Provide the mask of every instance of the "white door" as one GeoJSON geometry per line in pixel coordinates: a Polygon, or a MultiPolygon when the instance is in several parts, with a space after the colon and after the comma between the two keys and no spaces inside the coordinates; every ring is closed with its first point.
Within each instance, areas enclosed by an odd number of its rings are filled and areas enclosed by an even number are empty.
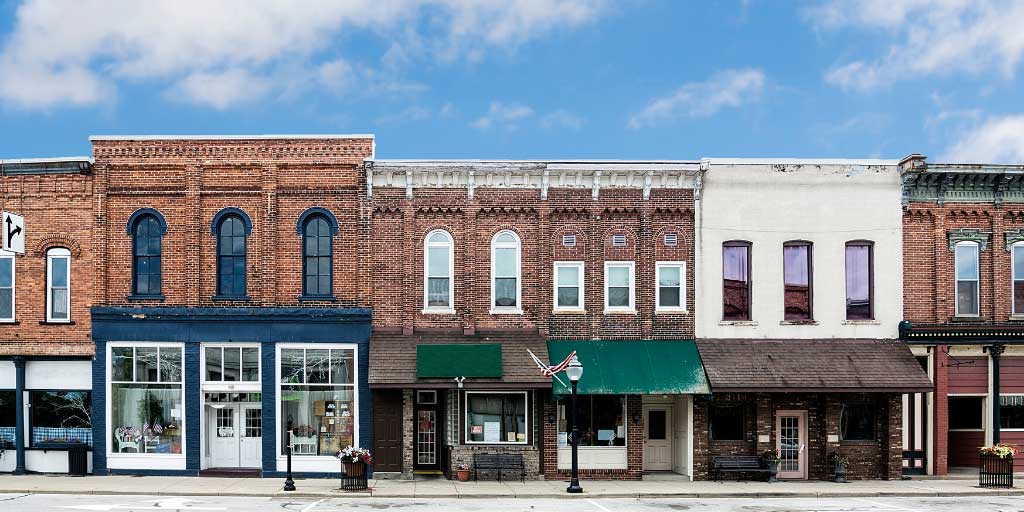
{"type": "Polygon", "coordinates": [[[210,432],[211,468],[226,468],[239,467],[239,440],[238,417],[238,405],[226,404],[220,408],[210,408],[211,427],[210,432]]]}
{"type": "Polygon", "coordinates": [[[242,405],[240,415],[241,426],[240,451],[240,463],[241,467],[247,467],[256,468],[261,467],[262,463],[261,455],[262,451],[262,430],[261,405],[256,404],[254,405],[242,405]]]}
{"type": "Polygon", "coordinates": [[[651,471],[667,471],[672,469],[672,442],[673,430],[671,418],[672,407],[666,406],[644,406],[645,423],[644,446],[644,470],[651,471]]]}
{"type": "Polygon", "coordinates": [[[778,478],[793,479],[807,479],[807,411],[777,411],[776,430],[777,446],[781,459],[778,469],[778,478]]]}

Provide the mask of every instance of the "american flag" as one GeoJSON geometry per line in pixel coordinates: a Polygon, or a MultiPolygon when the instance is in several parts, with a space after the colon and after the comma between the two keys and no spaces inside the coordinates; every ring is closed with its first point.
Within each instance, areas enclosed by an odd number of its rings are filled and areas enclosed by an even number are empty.
{"type": "Polygon", "coordinates": [[[556,365],[546,365],[538,358],[531,351],[527,350],[543,374],[548,377],[553,377],[561,382],[557,375],[565,370],[576,356],[576,351],[572,351],[562,362],[556,365]]]}

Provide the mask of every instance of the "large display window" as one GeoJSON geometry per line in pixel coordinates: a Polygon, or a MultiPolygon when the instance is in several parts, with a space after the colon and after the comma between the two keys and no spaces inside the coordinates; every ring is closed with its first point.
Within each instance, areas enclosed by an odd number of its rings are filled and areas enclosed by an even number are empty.
{"type": "Polygon", "coordinates": [[[465,410],[466,438],[466,443],[497,444],[526,444],[528,439],[528,412],[526,392],[466,392],[465,398],[466,402],[465,410]]]}
{"type": "Polygon", "coordinates": [[[343,345],[318,345],[282,345],[279,352],[280,449],[282,455],[286,454],[289,432],[292,434],[293,456],[333,456],[344,447],[357,445],[357,412],[355,347],[343,345]]]}
{"type": "Polygon", "coordinates": [[[92,445],[91,391],[29,391],[30,407],[31,447],[46,447],[55,445],[78,444],[92,445]]]}
{"type": "Polygon", "coordinates": [[[111,439],[110,452],[114,454],[182,454],[182,441],[184,431],[182,381],[183,353],[181,345],[119,345],[110,347],[110,420],[108,427],[111,439]]]}
{"type": "MultiPolygon", "coordinates": [[[[625,395],[578,395],[577,400],[577,419],[580,438],[579,447],[622,447],[626,445],[625,400],[625,395]]],[[[569,419],[571,398],[565,397],[560,400],[558,408],[558,446],[568,446],[569,419]]]]}

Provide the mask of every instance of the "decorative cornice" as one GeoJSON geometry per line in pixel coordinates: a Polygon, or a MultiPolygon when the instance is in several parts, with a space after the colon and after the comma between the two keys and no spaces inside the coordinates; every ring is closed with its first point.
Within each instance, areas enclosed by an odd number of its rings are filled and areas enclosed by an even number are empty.
{"type": "Polygon", "coordinates": [[[1024,241],[1024,228],[1019,228],[1013,229],[1004,232],[1005,247],[1008,252],[1012,250],[1013,245],[1018,242],[1024,241]]]}
{"type": "Polygon", "coordinates": [[[973,228],[959,228],[948,231],[948,245],[950,252],[954,251],[957,243],[966,241],[975,242],[979,244],[980,251],[986,251],[990,232],[983,232],[979,229],[973,228]]]}

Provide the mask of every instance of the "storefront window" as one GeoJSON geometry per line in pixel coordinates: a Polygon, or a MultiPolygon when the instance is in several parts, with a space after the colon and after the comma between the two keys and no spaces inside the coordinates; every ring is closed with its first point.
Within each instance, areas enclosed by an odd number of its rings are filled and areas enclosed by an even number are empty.
{"type": "Polygon", "coordinates": [[[289,431],[293,433],[293,455],[326,455],[331,456],[344,447],[357,444],[355,437],[355,428],[357,420],[357,402],[355,392],[355,350],[319,345],[314,348],[286,348],[280,350],[280,396],[282,424],[281,435],[281,454],[285,455],[289,431]]]}
{"type": "Polygon", "coordinates": [[[14,445],[16,429],[15,424],[16,412],[15,391],[11,390],[0,390],[0,447],[7,449],[13,449],[14,445]]]}
{"type": "MultiPolygon", "coordinates": [[[[577,424],[580,434],[579,446],[592,447],[620,447],[626,445],[625,402],[625,397],[621,395],[579,395],[577,399],[577,424]]],[[[559,402],[558,446],[568,446],[569,417],[571,398],[565,397],[559,402]]]]}
{"type": "Polygon", "coordinates": [[[708,409],[710,430],[711,439],[717,441],[735,441],[744,440],[745,436],[745,425],[744,404],[710,404],[708,409]]]}
{"type": "Polygon", "coordinates": [[[204,353],[206,371],[205,378],[206,382],[233,382],[237,381],[252,382],[259,382],[259,347],[234,347],[210,346],[205,348],[204,353]]]}
{"type": "Polygon", "coordinates": [[[1000,398],[1000,428],[1005,429],[1024,429],[1024,395],[1002,395],[1000,398]]]}
{"type": "Polygon", "coordinates": [[[505,393],[466,392],[466,443],[504,444],[525,444],[527,440],[527,398],[525,392],[505,393]]]}
{"type": "Polygon", "coordinates": [[[111,414],[110,432],[112,453],[181,454],[184,425],[182,421],[183,406],[182,391],[182,348],[178,346],[113,346],[111,350],[111,390],[110,394],[111,414]]]}
{"type": "Polygon", "coordinates": [[[85,444],[92,446],[91,391],[31,391],[29,395],[30,403],[31,446],[36,447],[55,444],[85,444]]]}
{"type": "Polygon", "coordinates": [[[948,396],[948,406],[949,430],[979,430],[983,429],[984,419],[984,396],[948,396]]]}
{"type": "Polygon", "coordinates": [[[841,405],[840,420],[840,429],[841,439],[845,441],[855,440],[860,441],[871,441],[875,440],[875,429],[874,408],[873,404],[867,403],[845,403],[841,405]]]}

